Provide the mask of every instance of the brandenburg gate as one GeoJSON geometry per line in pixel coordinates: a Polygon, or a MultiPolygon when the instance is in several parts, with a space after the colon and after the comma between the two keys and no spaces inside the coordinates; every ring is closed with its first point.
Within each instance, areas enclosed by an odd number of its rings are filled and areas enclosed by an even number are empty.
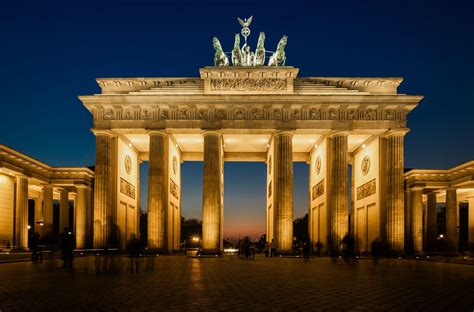
{"type": "Polygon", "coordinates": [[[96,137],[96,156],[93,225],[93,243],[95,248],[103,248],[118,238],[122,247],[131,234],[138,233],[139,187],[139,162],[149,161],[148,213],[148,248],[173,251],[179,249],[180,235],[181,197],[181,163],[185,161],[204,161],[202,206],[203,220],[202,246],[205,252],[218,253],[223,249],[224,179],[224,161],[266,162],[267,166],[266,205],[267,217],[267,241],[275,240],[279,253],[291,253],[293,233],[293,162],[309,163],[308,207],[309,211],[309,236],[313,246],[317,243],[328,253],[339,252],[341,241],[351,230],[357,238],[360,251],[368,251],[372,241],[378,239],[387,244],[393,252],[403,252],[404,245],[404,137],[407,132],[407,114],[418,105],[422,97],[397,93],[403,78],[305,77],[298,77],[298,68],[285,65],[285,35],[266,63],[264,44],[264,33],[260,33],[256,51],[251,52],[247,43],[251,19],[241,21],[245,43],[241,49],[239,34],[232,52],[224,53],[218,39],[214,38],[215,57],[214,66],[199,68],[199,77],[165,78],[111,78],[97,79],[102,93],[79,98],[93,116],[93,132],[96,137]]]}

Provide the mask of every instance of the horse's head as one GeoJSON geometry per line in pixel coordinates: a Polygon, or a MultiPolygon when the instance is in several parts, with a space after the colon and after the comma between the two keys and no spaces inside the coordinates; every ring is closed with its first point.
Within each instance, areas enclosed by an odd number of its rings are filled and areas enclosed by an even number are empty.
{"type": "Polygon", "coordinates": [[[240,36],[239,34],[235,34],[234,48],[239,48],[240,50],[240,36]]]}
{"type": "Polygon", "coordinates": [[[265,37],[265,33],[264,32],[260,32],[257,45],[257,48],[260,48],[264,46],[265,37]]]}
{"type": "Polygon", "coordinates": [[[283,48],[285,47],[287,43],[287,38],[288,38],[285,34],[281,39],[278,45],[279,47],[280,49],[280,47],[283,48]]]}
{"type": "Polygon", "coordinates": [[[217,37],[213,37],[213,46],[216,51],[218,51],[222,50],[222,49],[219,39],[217,37]]]}

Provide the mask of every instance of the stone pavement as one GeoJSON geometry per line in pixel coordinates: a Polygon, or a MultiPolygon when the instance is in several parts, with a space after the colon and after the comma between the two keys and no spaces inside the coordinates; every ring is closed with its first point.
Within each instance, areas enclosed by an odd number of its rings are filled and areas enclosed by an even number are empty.
{"type": "Polygon", "coordinates": [[[88,310],[98,311],[161,310],[372,310],[385,310],[474,311],[474,267],[470,265],[451,264],[408,260],[382,260],[376,265],[370,260],[358,260],[348,264],[339,259],[315,258],[308,260],[286,258],[268,259],[259,257],[255,260],[241,260],[234,256],[201,259],[178,256],[140,258],[140,274],[131,274],[129,270],[129,258],[117,257],[116,265],[122,272],[96,274],[94,257],[76,258],[74,272],[65,272],[61,267],[61,262],[55,259],[34,265],[28,262],[0,264],[0,312],[13,310],[18,311],[69,311],[88,310]]]}

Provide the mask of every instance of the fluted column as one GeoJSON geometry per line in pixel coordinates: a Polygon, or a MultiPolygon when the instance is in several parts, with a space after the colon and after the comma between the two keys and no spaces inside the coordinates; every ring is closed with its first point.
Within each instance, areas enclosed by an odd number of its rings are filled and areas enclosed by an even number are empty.
{"type": "Polygon", "coordinates": [[[166,132],[154,131],[150,133],[149,162],[148,199],[148,248],[164,250],[167,248],[166,243],[166,228],[168,189],[168,151],[169,149],[166,132]]]}
{"type": "Polygon", "coordinates": [[[77,186],[77,193],[74,210],[75,210],[75,226],[76,248],[85,248],[86,242],[86,221],[87,199],[87,188],[84,186],[77,186]]]}
{"type": "Polygon", "coordinates": [[[404,203],[405,209],[405,249],[408,253],[412,254],[414,251],[414,245],[413,224],[414,220],[413,219],[413,209],[412,196],[413,192],[409,189],[405,191],[405,205],[404,203]]]}
{"type": "Polygon", "coordinates": [[[221,252],[222,241],[223,235],[222,230],[223,208],[222,198],[223,186],[223,158],[222,137],[218,132],[204,132],[204,158],[203,181],[203,194],[202,247],[204,251],[210,253],[221,252]]]}
{"type": "Polygon", "coordinates": [[[447,252],[452,253],[458,253],[458,235],[459,237],[457,226],[457,209],[458,211],[456,188],[447,188],[446,191],[446,236],[445,234],[447,252]]]}
{"type": "Polygon", "coordinates": [[[62,189],[60,192],[60,224],[59,231],[62,233],[66,227],[69,231],[73,229],[69,229],[69,192],[67,189],[62,189]]]}
{"type": "Polygon", "coordinates": [[[19,249],[28,249],[28,178],[21,176],[17,177],[16,186],[16,205],[15,216],[16,220],[15,225],[15,247],[19,249]]]}
{"type": "Polygon", "coordinates": [[[41,236],[43,226],[41,226],[41,223],[43,219],[42,206],[43,205],[42,203],[43,201],[41,197],[39,198],[37,198],[33,201],[35,202],[34,217],[34,224],[32,224],[34,231],[35,232],[39,233],[41,236]]]}
{"type": "Polygon", "coordinates": [[[341,241],[348,233],[348,145],[347,134],[341,133],[331,136],[328,140],[328,161],[327,166],[328,184],[328,195],[329,229],[328,251],[333,254],[338,254],[341,250],[341,241]]]}
{"type": "Polygon", "coordinates": [[[274,135],[274,141],[274,204],[274,237],[277,247],[277,253],[292,253],[293,228],[293,155],[292,142],[293,134],[289,132],[281,132],[274,135]]]}
{"type": "Polygon", "coordinates": [[[426,224],[427,224],[426,234],[427,244],[426,244],[428,252],[433,252],[437,251],[437,244],[438,246],[437,239],[437,200],[435,191],[428,194],[427,205],[427,211],[426,216],[427,220],[426,224]]]}
{"type": "Polygon", "coordinates": [[[386,209],[386,240],[390,250],[394,253],[402,253],[404,248],[404,161],[404,136],[407,131],[395,131],[386,136],[386,151],[385,155],[386,163],[386,209]]]}
{"type": "Polygon", "coordinates": [[[93,246],[93,195],[92,188],[87,186],[86,191],[86,233],[85,244],[87,248],[93,246]]]}
{"type": "Polygon", "coordinates": [[[413,235],[413,245],[415,254],[421,254],[423,251],[423,222],[422,199],[422,189],[416,189],[411,191],[411,200],[413,223],[412,227],[413,235]]]}
{"type": "Polygon", "coordinates": [[[112,141],[113,133],[106,131],[95,132],[96,138],[96,155],[95,170],[94,193],[94,211],[93,218],[94,222],[93,241],[94,248],[106,248],[111,228],[111,219],[112,183],[112,141]]]}
{"type": "Polygon", "coordinates": [[[51,233],[53,230],[53,186],[49,184],[43,186],[43,208],[42,213],[44,226],[43,224],[43,233],[41,234],[51,233]]]}
{"type": "Polygon", "coordinates": [[[469,245],[467,246],[473,246],[473,247],[470,247],[470,249],[474,248],[474,203],[474,197],[471,197],[467,200],[469,200],[468,205],[468,239],[469,245]]]}

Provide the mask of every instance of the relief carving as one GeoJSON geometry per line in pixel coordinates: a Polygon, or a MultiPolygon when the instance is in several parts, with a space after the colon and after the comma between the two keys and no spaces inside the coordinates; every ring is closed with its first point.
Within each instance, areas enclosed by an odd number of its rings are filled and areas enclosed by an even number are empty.
{"type": "Polygon", "coordinates": [[[160,118],[161,120],[168,119],[168,117],[169,115],[167,110],[160,110],[160,118]]]}
{"type": "Polygon", "coordinates": [[[321,114],[319,109],[312,108],[311,110],[310,108],[309,115],[309,119],[314,120],[319,120],[321,118],[321,114]]]}
{"type": "Polygon", "coordinates": [[[375,120],[376,118],[376,112],[374,110],[368,109],[364,111],[364,119],[367,120],[375,120]]]}
{"type": "Polygon", "coordinates": [[[179,108],[178,114],[178,118],[181,119],[187,119],[188,117],[188,112],[186,108],[181,108],[180,110],[179,108]]]}
{"type": "Polygon", "coordinates": [[[270,92],[275,91],[286,91],[287,85],[287,81],[282,79],[272,78],[253,79],[251,78],[240,78],[230,79],[223,78],[219,79],[210,79],[210,87],[211,91],[243,91],[241,92],[250,91],[270,92]]]}
{"type": "Polygon", "coordinates": [[[126,111],[124,115],[124,119],[130,120],[131,119],[132,119],[131,113],[130,111],[126,111]]]}
{"type": "Polygon", "coordinates": [[[253,119],[262,119],[262,114],[260,109],[256,108],[255,107],[252,111],[252,115],[253,119]]]}
{"type": "Polygon", "coordinates": [[[179,200],[179,188],[175,182],[171,179],[170,180],[170,192],[172,196],[179,200]]]}
{"type": "Polygon", "coordinates": [[[240,120],[238,119],[244,119],[245,115],[245,111],[242,109],[236,109],[234,112],[234,119],[240,120]]]}
{"type": "Polygon", "coordinates": [[[120,192],[132,198],[133,199],[135,199],[135,186],[130,183],[124,179],[122,178],[120,178],[120,192]]]}
{"type": "Polygon", "coordinates": [[[295,109],[292,113],[292,116],[291,116],[293,120],[296,120],[301,119],[301,111],[299,109],[295,109]]]}
{"type": "Polygon", "coordinates": [[[357,200],[360,200],[372,195],[376,193],[376,180],[374,179],[362,185],[357,188],[357,200]]]}
{"type": "Polygon", "coordinates": [[[339,112],[335,109],[331,109],[329,112],[329,119],[331,120],[335,120],[339,119],[339,112]]]}
{"type": "Polygon", "coordinates": [[[274,112],[274,119],[277,120],[281,120],[282,118],[282,114],[280,109],[275,109],[274,112]]]}
{"type": "Polygon", "coordinates": [[[350,109],[347,114],[347,118],[348,120],[352,120],[357,119],[357,110],[355,109],[350,109]]]}
{"type": "Polygon", "coordinates": [[[113,110],[109,109],[110,110],[106,110],[104,113],[104,118],[105,120],[109,120],[113,118],[113,110]]]}
{"type": "Polygon", "coordinates": [[[314,200],[323,195],[324,193],[324,179],[323,179],[312,188],[312,200],[314,200]]]}
{"type": "Polygon", "coordinates": [[[150,119],[152,118],[152,114],[149,110],[145,109],[146,110],[142,110],[141,115],[141,119],[150,119]]]}
{"type": "Polygon", "coordinates": [[[208,117],[208,111],[205,109],[200,109],[198,112],[198,118],[202,120],[206,120],[208,117]]]}
{"type": "Polygon", "coordinates": [[[221,119],[225,119],[226,115],[225,117],[225,110],[223,109],[217,109],[215,113],[216,119],[223,120],[221,119]]]}

